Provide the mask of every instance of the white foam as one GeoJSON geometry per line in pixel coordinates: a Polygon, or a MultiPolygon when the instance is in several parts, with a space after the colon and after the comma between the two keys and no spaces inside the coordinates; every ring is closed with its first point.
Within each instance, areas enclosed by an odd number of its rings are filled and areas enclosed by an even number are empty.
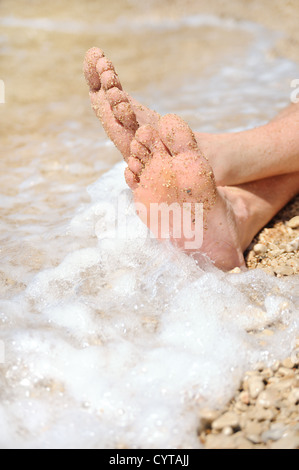
{"type": "MultiPolygon", "coordinates": [[[[286,283],[257,271],[236,275],[225,275],[211,265],[203,270],[190,258],[166,244],[161,244],[150,238],[141,241],[106,239],[100,236],[97,246],[73,251],[57,267],[43,271],[36,275],[22,296],[7,305],[16,326],[6,329],[4,336],[8,361],[2,370],[7,390],[14,390],[14,398],[7,396],[0,413],[5,432],[1,439],[2,447],[114,447],[120,445],[131,447],[198,447],[196,431],[199,424],[198,413],[202,406],[221,407],[230,398],[246,370],[262,359],[267,363],[291,353],[298,331],[298,279],[286,283]],[[263,336],[265,327],[272,330],[272,336],[263,336]],[[20,311],[27,318],[22,325],[20,311]],[[18,431],[21,422],[23,431],[18,431]]],[[[116,204],[116,195],[124,189],[122,163],[90,187],[92,202],[73,219],[74,226],[84,225],[93,212],[93,220],[89,227],[89,237],[94,230],[98,220],[110,216],[98,210],[101,198],[116,204]]],[[[139,223],[137,216],[130,215],[130,223],[137,228],[139,223]]],[[[88,238],[88,230],[83,235],[88,238]]]]}

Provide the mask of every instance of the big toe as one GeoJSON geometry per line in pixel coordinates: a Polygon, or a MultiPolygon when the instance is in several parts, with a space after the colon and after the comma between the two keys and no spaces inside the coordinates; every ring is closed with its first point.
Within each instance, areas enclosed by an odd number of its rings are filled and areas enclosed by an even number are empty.
{"type": "Polygon", "coordinates": [[[178,116],[174,114],[168,114],[161,118],[159,124],[159,132],[161,139],[172,155],[175,156],[181,153],[191,152],[198,151],[198,145],[194,135],[187,123],[178,116]]]}

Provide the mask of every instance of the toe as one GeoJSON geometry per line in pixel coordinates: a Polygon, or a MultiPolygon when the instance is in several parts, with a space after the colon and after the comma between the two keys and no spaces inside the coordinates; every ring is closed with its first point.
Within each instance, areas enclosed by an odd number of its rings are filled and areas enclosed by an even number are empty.
{"type": "Polygon", "coordinates": [[[147,163],[149,163],[148,162],[150,158],[150,151],[143,145],[135,139],[131,142],[130,151],[131,149],[131,156],[136,158],[140,160],[141,161],[143,165],[147,163]]]}
{"type": "Polygon", "coordinates": [[[114,116],[126,129],[131,130],[135,133],[138,127],[138,122],[137,124],[136,116],[127,97],[127,94],[118,88],[114,87],[106,91],[106,96],[108,101],[110,105],[114,116]]]}
{"type": "Polygon", "coordinates": [[[93,47],[86,53],[84,63],[83,69],[86,80],[92,92],[93,91],[98,91],[101,86],[101,82],[96,67],[98,62],[104,55],[102,51],[99,48],[93,47]]]}
{"type": "Polygon", "coordinates": [[[198,151],[198,146],[194,135],[188,124],[175,114],[169,114],[160,119],[159,126],[159,130],[160,136],[164,144],[173,156],[175,156],[181,153],[191,152],[198,151]]]}
{"type": "Polygon", "coordinates": [[[114,71],[113,70],[109,70],[103,72],[100,77],[101,82],[101,86],[102,84],[104,90],[106,91],[114,87],[116,87],[120,89],[122,88],[118,77],[114,71]]]}
{"type": "Polygon", "coordinates": [[[122,102],[113,107],[113,112],[114,116],[123,126],[125,128],[134,132],[135,133],[138,128],[138,124],[136,120],[136,116],[131,106],[128,102],[122,102]]]}
{"type": "Polygon", "coordinates": [[[112,63],[107,57],[103,56],[98,60],[98,61],[96,65],[97,72],[98,72],[100,76],[103,72],[111,70],[115,72],[114,67],[112,63]]]}
{"type": "Polygon", "coordinates": [[[123,102],[129,102],[127,95],[125,92],[116,87],[110,88],[112,89],[107,90],[106,95],[107,98],[111,107],[113,107],[123,102]]]}
{"type": "Polygon", "coordinates": [[[136,175],[127,167],[125,170],[125,178],[126,182],[131,189],[134,190],[138,187],[138,183],[139,181],[136,175]]]}
{"type": "Polygon", "coordinates": [[[140,160],[139,159],[132,156],[128,159],[128,166],[132,173],[133,172],[137,177],[142,171],[142,170],[144,167],[140,160]]]}
{"type": "Polygon", "coordinates": [[[144,125],[138,129],[135,135],[135,138],[137,142],[145,147],[151,153],[156,151],[161,152],[165,152],[165,148],[159,136],[159,135],[158,131],[151,126],[149,125],[144,125]]]}

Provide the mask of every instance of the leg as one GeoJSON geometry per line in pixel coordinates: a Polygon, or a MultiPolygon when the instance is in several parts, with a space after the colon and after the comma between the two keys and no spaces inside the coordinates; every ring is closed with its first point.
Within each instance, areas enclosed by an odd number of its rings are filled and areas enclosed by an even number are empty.
{"type": "MultiPolygon", "coordinates": [[[[283,111],[267,125],[254,129],[237,133],[213,134],[195,133],[197,143],[213,168],[217,185],[234,185],[282,174],[299,171],[299,104],[293,104],[283,111]]],[[[90,88],[90,94],[92,105],[98,117],[101,121],[108,135],[127,161],[130,153],[130,144],[138,127],[147,124],[157,128],[160,117],[157,113],[140,104],[129,95],[123,91],[116,73],[112,64],[99,48],[91,48],[86,55],[84,65],[84,73],[90,88]]]]}
{"type": "Polygon", "coordinates": [[[299,193],[299,170],[298,172],[272,177],[240,185],[236,187],[225,187],[226,193],[230,193],[229,199],[234,205],[234,198],[241,198],[246,207],[247,216],[243,221],[241,243],[243,251],[248,247],[254,237],[281,209],[299,193]]]}
{"type": "MultiPolygon", "coordinates": [[[[237,187],[216,187],[210,166],[201,153],[191,130],[181,119],[171,114],[160,119],[158,130],[148,126],[140,127],[131,145],[132,154],[128,162],[129,166],[126,175],[129,186],[133,189],[135,201],[139,210],[139,215],[158,238],[163,238],[161,224],[153,227],[149,216],[152,203],[165,203],[170,207],[174,202],[179,204],[182,209],[185,202],[193,204],[200,202],[204,204],[204,227],[203,242],[199,253],[197,249],[193,253],[195,257],[200,257],[200,253],[205,253],[222,269],[227,270],[237,266],[244,266],[243,253],[257,233],[299,190],[299,173],[279,176],[241,185],[237,187]]],[[[172,242],[184,249],[186,241],[181,231],[181,238],[172,237],[172,242]]],[[[168,211],[168,224],[171,225],[172,220],[168,211]]]]}
{"type": "Polygon", "coordinates": [[[214,170],[217,184],[234,185],[265,178],[299,171],[299,105],[294,104],[285,110],[269,123],[261,127],[237,133],[232,133],[215,135],[198,133],[196,136],[204,153],[208,156],[210,162],[214,170]]]}

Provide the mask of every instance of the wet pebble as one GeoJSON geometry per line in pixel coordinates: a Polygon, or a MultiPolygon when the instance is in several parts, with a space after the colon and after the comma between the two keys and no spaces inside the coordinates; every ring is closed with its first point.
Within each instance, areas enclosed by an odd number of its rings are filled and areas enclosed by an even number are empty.
{"type": "Polygon", "coordinates": [[[293,229],[299,228],[299,216],[296,216],[294,217],[287,222],[287,226],[293,229]]]}
{"type": "Polygon", "coordinates": [[[212,429],[217,430],[221,430],[226,427],[228,427],[235,428],[239,426],[239,416],[234,412],[227,412],[221,416],[214,421],[213,421],[212,425],[212,429]]]}
{"type": "Polygon", "coordinates": [[[257,401],[257,405],[267,409],[276,407],[278,405],[280,397],[278,392],[277,391],[272,389],[270,389],[263,391],[259,396],[257,401]]]}
{"type": "Polygon", "coordinates": [[[255,253],[256,254],[261,255],[259,254],[263,254],[267,252],[267,248],[264,244],[258,243],[259,244],[254,245],[253,250],[255,253]]]}
{"type": "MultiPolygon", "coordinates": [[[[208,449],[245,449],[249,448],[260,449],[292,449],[299,448],[299,428],[298,419],[299,397],[299,381],[298,356],[297,349],[289,358],[269,364],[256,364],[254,370],[247,371],[238,392],[234,399],[222,413],[205,410],[206,416],[210,422],[210,426],[205,434],[201,435],[201,440],[208,449]]],[[[299,340],[296,346],[299,351],[299,340]]]]}
{"type": "Polygon", "coordinates": [[[265,386],[263,381],[262,378],[255,376],[254,376],[248,379],[248,388],[250,396],[253,399],[257,398],[264,389],[265,386]]]}
{"type": "Polygon", "coordinates": [[[274,267],[274,271],[277,275],[284,276],[289,276],[295,273],[293,267],[289,266],[285,265],[287,266],[278,266],[274,267]]]}
{"type": "Polygon", "coordinates": [[[271,425],[270,429],[262,434],[261,438],[264,443],[266,443],[270,440],[272,441],[276,441],[282,438],[284,433],[286,429],[284,425],[280,423],[273,423],[275,424],[271,425]]]}

